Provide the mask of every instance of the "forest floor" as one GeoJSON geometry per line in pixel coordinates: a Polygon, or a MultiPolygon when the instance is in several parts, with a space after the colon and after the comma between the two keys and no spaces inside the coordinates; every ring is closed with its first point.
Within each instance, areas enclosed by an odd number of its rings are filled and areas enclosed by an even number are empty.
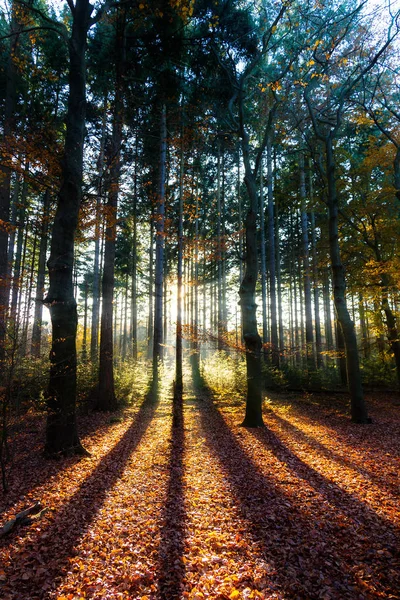
{"type": "Polygon", "coordinates": [[[353,425],[344,413],[343,399],[332,395],[288,394],[267,394],[264,410],[266,429],[241,429],[244,403],[216,394],[206,387],[185,389],[183,403],[173,403],[171,384],[167,380],[156,403],[142,397],[118,415],[98,414],[80,417],[82,441],[91,454],[88,458],[64,458],[57,461],[46,461],[41,453],[44,431],[43,416],[27,415],[14,444],[14,462],[10,476],[10,491],[0,498],[1,525],[38,499],[48,511],[41,519],[16,527],[0,540],[0,596],[1,600],[156,599],[162,600],[201,599],[237,600],[254,598],[269,599],[330,600],[400,598],[399,528],[400,524],[399,483],[400,399],[378,393],[368,398],[373,425],[353,425]]]}

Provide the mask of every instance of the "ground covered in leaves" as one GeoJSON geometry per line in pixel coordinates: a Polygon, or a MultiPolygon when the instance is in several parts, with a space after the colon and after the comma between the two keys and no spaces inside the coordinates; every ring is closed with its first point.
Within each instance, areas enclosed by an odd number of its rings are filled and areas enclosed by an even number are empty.
{"type": "Polygon", "coordinates": [[[243,403],[207,388],[186,387],[182,403],[174,402],[169,383],[161,391],[157,402],[142,398],[117,417],[101,414],[81,418],[82,439],[91,457],[46,461],[40,453],[44,427],[40,417],[28,416],[15,443],[15,460],[10,478],[10,491],[1,498],[1,525],[38,499],[48,510],[41,519],[16,527],[0,540],[0,596],[2,600],[155,599],[163,600],[196,599],[319,599],[330,600],[400,598],[399,489],[400,405],[394,395],[368,397],[373,424],[365,426],[351,424],[345,414],[345,397],[292,394],[267,396],[265,406],[265,429],[247,430],[239,427],[243,412],[243,403]]]}

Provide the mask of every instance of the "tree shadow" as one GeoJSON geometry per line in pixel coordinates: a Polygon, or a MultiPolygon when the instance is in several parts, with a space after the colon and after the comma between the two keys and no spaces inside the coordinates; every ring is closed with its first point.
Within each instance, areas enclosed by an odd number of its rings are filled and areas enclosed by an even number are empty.
{"type": "MultiPolygon", "coordinates": [[[[13,586],[18,585],[18,598],[26,597],[30,600],[43,600],[48,597],[49,592],[55,589],[59,579],[67,572],[70,558],[76,555],[76,547],[80,539],[94,520],[105,500],[107,493],[120,478],[130,457],[136,449],[147,430],[157,407],[153,396],[152,401],[145,399],[130,426],[121,439],[103,459],[68,502],[59,509],[51,523],[36,536],[32,537],[15,553],[10,552],[10,564],[6,567],[7,581],[11,583],[11,592],[16,590],[13,586]],[[17,576],[21,573],[21,562],[25,565],[30,577],[23,580],[17,576]]],[[[9,591],[9,584],[5,583],[2,588],[6,596],[9,591]]]]}
{"type": "MultiPolygon", "coordinates": [[[[43,453],[43,442],[45,435],[45,417],[35,415],[32,419],[29,415],[24,428],[18,436],[14,450],[16,456],[13,460],[9,483],[10,488],[7,494],[2,498],[1,511],[13,509],[23,496],[39,488],[52,478],[57,476],[63,471],[74,466],[87,458],[78,455],[64,456],[54,459],[46,458],[43,453]]],[[[79,422],[79,431],[80,439],[87,440],[102,432],[106,434],[115,424],[110,420],[110,416],[104,413],[98,413],[94,419],[92,415],[78,416],[79,422]]]]}
{"type": "Polygon", "coordinates": [[[298,395],[288,396],[275,393],[272,397],[273,402],[280,406],[290,405],[294,412],[298,417],[314,424],[319,424],[335,433],[339,443],[347,444],[346,433],[350,432],[356,445],[362,450],[377,449],[385,453],[387,443],[391,443],[391,451],[397,461],[400,456],[398,445],[393,443],[393,439],[397,441],[397,433],[399,425],[398,419],[393,411],[387,413],[387,405],[381,410],[381,400],[373,401],[370,397],[368,401],[369,411],[372,416],[372,424],[367,426],[354,424],[348,418],[349,402],[348,396],[344,394],[344,399],[340,402],[329,394],[310,396],[311,400],[302,398],[298,395]],[[382,424],[380,413],[388,414],[389,418],[382,424]],[[382,434],[382,425],[384,428],[384,438],[382,434]],[[340,429],[344,428],[345,434],[340,429]],[[320,400],[323,400],[321,405],[320,400]]]}
{"type": "Polygon", "coordinates": [[[268,411],[268,418],[273,420],[280,425],[286,431],[321,454],[328,459],[333,461],[340,465],[351,469],[359,473],[376,484],[385,488],[392,493],[397,496],[399,495],[399,487],[387,481],[384,475],[380,476],[375,474],[370,470],[366,469],[362,466],[329,448],[316,439],[302,431],[299,427],[295,426],[291,422],[272,411],[268,411]]]}
{"type": "MultiPolygon", "coordinates": [[[[315,599],[325,597],[338,600],[383,597],[390,589],[396,594],[398,575],[393,564],[398,546],[398,532],[393,525],[359,502],[357,498],[346,492],[307,466],[293,453],[268,429],[251,431],[251,435],[272,451],[278,460],[286,464],[295,476],[291,482],[295,487],[297,478],[303,480],[318,492],[318,496],[311,493],[311,497],[297,496],[285,492],[274,477],[265,475],[247,454],[213,403],[212,393],[206,386],[196,392],[202,396],[201,416],[202,426],[207,443],[220,462],[238,505],[242,518],[248,523],[249,531],[254,541],[262,548],[265,560],[270,564],[271,591],[282,591],[287,598],[300,598],[315,599]]],[[[237,437],[247,435],[239,431],[237,437]]]]}
{"type": "Polygon", "coordinates": [[[169,478],[166,503],[163,511],[161,537],[159,548],[158,583],[158,600],[177,600],[181,598],[183,581],[185,573],[185,565],[183,561],[186,526],[186,515],[184,503],[183,475],[184,469],[184,434],[183,403],[182,394],[174,392],[169,467],[169,478]]]}

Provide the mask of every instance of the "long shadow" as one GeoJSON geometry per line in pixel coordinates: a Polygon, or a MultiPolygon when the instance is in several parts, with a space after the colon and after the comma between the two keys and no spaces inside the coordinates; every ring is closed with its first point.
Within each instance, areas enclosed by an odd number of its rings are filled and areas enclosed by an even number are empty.
{"type": "MultiPolygon", "coordinates": [[[[44,426],[44,417],[36,417],[24,423],[24,429],[15,444],[14,451],[19,457],[12,463],[9,482],[10,488],[8,493],[1,498],[2,511],[10,510],[21,497],[45,484],[48,480],[81,461],[82,457],[76,455],[54,459],[45,458],[43,454],[44,426]]],[[[80,439],[89,438],[101,431],[107,432],[114,425],[104,419],[104,422],[86,416],[80,419],[78,415],[80,439]]]]}
{"type": "MultiPolygon", "coordinates": [[[[333,407],[327,404],[320,406],[316,403],[311,403],[302,401],[297,398],[287,398],[276,395],[274,400],[281,406],[288,404],[291,406],[297,416],[311,422],[320,424],[324,427],[332,430],[340,443],[342,440],[345,445],[347,440],[343,433],[337,429],[337,426],[343,427],[352,434],[355,443],[359,447],[361,452],[365,448],[366,450],[380,448],[383,452],[387,451],[385,447],[388,441],[396,439],[399,423],[394,421],[385,424],[385,438],[380,437],[381,431],[377,430],[376,426],[382,425],[379,421],[379,417],[372,416],[373,420],[372,424],[367,426],[363,425],[357,425],[351,422],[348,416],[348,406],[334,404],[333,407]]],[[[400,448],[391,443],[391,450],[396,460],[400,455],[400,448]]],[[[371,402],[371,412],[377,414],[379,407],[371,402]]]]}
{"type": "Polygon", "coordinates": [[[362,466],[332,450],[316,439],[305,433],[299,428],[272,411],[268,413],[268,418],[273,420],[277,423],[282,426],[282,428],[324,456],[328,459],[333,461],[342,466],[352,469],[380,486],[384,487],[391,491],[394,495],[398,496],[400,491],[398,486],[392,484],[385,479],[384,475],[380,477],[376,475],[370,470],[366,469],[362,466]]]}
{"type": "Polygon", "coordinates": [[[173,415],[171,431],[171,444],[169,464],[169,479],[166,502],[162,516],[163,523],[159,548],[158,583],[158,600],[177,600],[182,597],[182,590],[185,571],[185,565],[183,561],[184,547],[186,528],[186,514],[184,504],[183,473],[184,469],[184,428],[182,395],[174,392],[173,405],[173,415]]]}
{"type": "MultiPolygon", "coordinates": [[[[16,554],[11,553],[11,563],[6,569],[7,581],[13,582],[13,565],[17,568],[15,576],[21,573],[21,564],[26,565],[26,571],[31,575],[25,580],[17,579],[18,593],[16,599],[43,600],[48,597],[48,593],[56,588],[59,579],[67,572],[70,558],[76,555],[76,544],[94,520],[105,499],[108,492],[121,476],[128,461],[143,437],[154,415],[158,403],[153,400],[145,399],[131,425],[120,440],[82,484],[77,492],[57,513],[51,524],[26,544],[16,554]],[[53,582],[50,589],[49,581],[53,582]]],[[[6,582],[0,589],[4,590],[5,594],[14,592],[15,588],[10,589],[6,582]]]]}
{"type": "Polygon", "coordinates": [[[294,454],[269,430],[256,430],[253,435],[275,453],[279,461],[284,462],[296,476],[305,481],[321,494],[322,498],[305,498],[302,502],[279,489],[275,479],[262,472],[246,453],[214,405],[211,391],[207,388],[197,389],[197,394],[204,400],[201,411],[202,427],[209,447],[219,459],[239,506],[242,517],[247,521],[252,538],[263,548],[265,559],[270,565],[271,591],[284,592],[286,598],[301,599],[318,599],[325,596],[337,600],[348,600],[385,597],[389,589],[395,595],[399,588],[397,584],[399,575],[394,566],[399,541],[398,532],[393,525],[363,505],[354,497],[333,484],[306,465],[294,454]],[[371,588],[358,578],[360,572],[366,581],[371,581],[371,588]],[[333,503],[343,515],[335,512],[332,520],[333,503]]]}

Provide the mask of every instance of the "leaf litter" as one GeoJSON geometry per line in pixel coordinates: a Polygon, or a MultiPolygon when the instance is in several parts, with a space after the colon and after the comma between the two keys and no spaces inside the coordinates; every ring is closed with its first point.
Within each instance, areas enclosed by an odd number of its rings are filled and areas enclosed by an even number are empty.
{"type": "Polygon", "coordinates": [[[237,404],[231,405],[207,388],[186,388],[182,403],[174,401],[167,381],[157,403],[145,401],[111,422],[109,415],[91,415],[83,429],[83,442],[92,455],[84,459],[64,458],[54,463],[45,460],[38,451],[44,424],[37,420],[35,436],[23,434],[17,445],[9,494],[1,499],[2,524],[36,501],[48,509],[44,517],[28,526],[20,526],[1,539],[0,597],[4,600],[184,600],[286,599],[359,600],[400,598],[399,523],[399,415],[383,397],[372,398],[373,425],[355,426],[326,400],[319,405],[302,397],[268,397],[265,406],[265,429],[244,429],[239,426],[244,407],[237,404]]]}

